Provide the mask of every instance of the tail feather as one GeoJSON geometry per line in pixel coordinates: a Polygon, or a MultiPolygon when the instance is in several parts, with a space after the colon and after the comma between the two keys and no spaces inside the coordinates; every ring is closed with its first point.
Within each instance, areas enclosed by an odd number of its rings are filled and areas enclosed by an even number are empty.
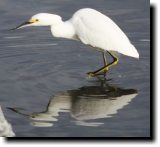
{"type": "Polygon", "coordinates": [[[126,49],[120,50],[119,51],[119,52],[127,56],[131,56],[132,57],[140,59],[139,58],[139,54],[136,48],[131,44],[130,45],[125,48],[126,49]]]}

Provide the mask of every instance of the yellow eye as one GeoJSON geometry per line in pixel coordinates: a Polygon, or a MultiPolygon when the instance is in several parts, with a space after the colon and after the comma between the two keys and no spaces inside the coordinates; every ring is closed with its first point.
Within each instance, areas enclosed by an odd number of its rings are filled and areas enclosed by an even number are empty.
{"type": "Polygon", "coordinates": [[[28,22],[33,23],[40,21],[37,19],[33,19],[28,22]]]}

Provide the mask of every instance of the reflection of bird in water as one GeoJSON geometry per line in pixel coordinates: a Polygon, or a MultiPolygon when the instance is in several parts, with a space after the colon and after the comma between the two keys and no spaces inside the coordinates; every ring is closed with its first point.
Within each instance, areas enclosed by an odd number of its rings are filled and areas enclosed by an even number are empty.
{"type": "Polygon", "coordinates": [[[0,108],[0,137],[3,137],[1,136],[6,137],[11,137],[15,136],[15,135],[10,124],[8,123],[5,117],[1,108],[1,105],[0,108]]]}
{"type": "MultiPolygon", "coordinates": [[[[60,112],[69,112],[71,115],[73,119],[74,117],[76,125],[93,126],[97,126],[101,124],[101,123],[94,122],[90,122],[90,120],[92,120],[102,118],[110,117],[114,114],[116,114],[118,110],[123,108],[124,106],[129,104],[129,103],[137,94],[137,90],[131,89],[122,89],[114,86],[106,85],[104,86],[85,86],[75,90],[69,90],[59,95],[52,97],[48,103],[46,111],[35,113],[30,114],[29,117],[32,121],[33,119],[32,125],[45,127],[43,126],[51,126],[54,124],[50,122],[54,122],[58,121],[58,117],[60,114],[60,112]]],[[[17,110],[12,108],[15,111],[22,114],[22,113],[17,110]]]]}

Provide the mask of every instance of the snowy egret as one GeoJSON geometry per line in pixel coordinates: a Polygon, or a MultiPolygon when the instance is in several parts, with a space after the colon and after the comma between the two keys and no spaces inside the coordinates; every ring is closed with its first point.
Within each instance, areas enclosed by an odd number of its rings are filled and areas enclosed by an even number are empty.
{"type": "Polygon", "coordinates": [[[24,23],[13,29],[13,30],[29,26],[50,26],[52,34],[54,37],[58,37],[70,39],[79,40],[83,43],[87,45],[89,45],[101,51],[103,55],[104,65],[103,67],[93,72],[89,72],[88,75],[93,77],[102,74],[106,75],[105,74],[111,66],[112,66],[118,63],[118,59],[112,51],[115,51],[125,55],[130,56],[135,58],[139,58],[139,54],[135,47],[132,45],[128,38],[125,34],[114,21],[113,22],[110,18],[98,11],[90,8],[84,8],[79,10],[73,14],[72,18],[66,21],[63,21],[61,17],[58,15],[46,13],[40,13],[33,16],[32,16],[30,20],[24,23]],[[106,57],[106,53],[108,53],[113,59],[112,63],[107,64],[106,57]]]}

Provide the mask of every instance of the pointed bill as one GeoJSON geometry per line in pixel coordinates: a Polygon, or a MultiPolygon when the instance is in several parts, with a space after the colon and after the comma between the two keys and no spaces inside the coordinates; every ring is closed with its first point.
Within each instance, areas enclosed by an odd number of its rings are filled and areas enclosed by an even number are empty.
{"type": "Polygon", "coordinates": [[[32,22],[28,22],[30,21],[26,22],[25,22],[16,27],[10,30],[14,30],[18,29],[29,26],[32,22]]]}

